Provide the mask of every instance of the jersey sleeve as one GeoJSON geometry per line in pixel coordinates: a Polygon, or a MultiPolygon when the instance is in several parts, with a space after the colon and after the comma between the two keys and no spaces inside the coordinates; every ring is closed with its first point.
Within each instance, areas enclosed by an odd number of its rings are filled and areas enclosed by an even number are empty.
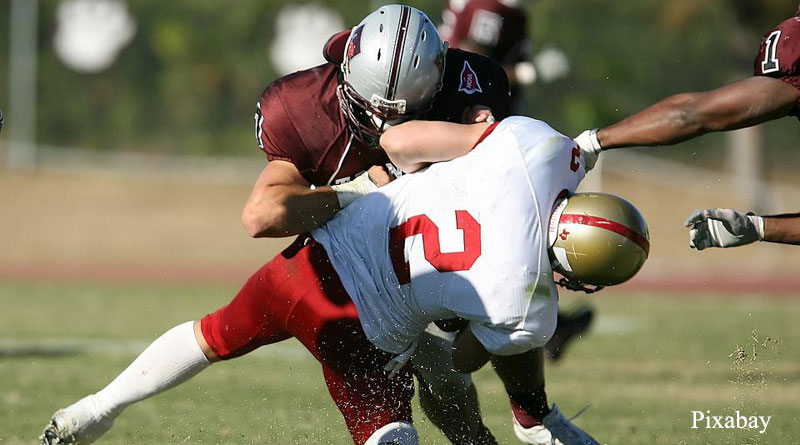
{"type": "MultiPolygon", "coordinates": [[[[754,75],[773,77],[789,84],[800,90],[800,45],[796,44],[800,36],[800,18],[792,18],[783,22],[764,36],[754,63],[754,75]]],[[[800,109],[800,100],[795,107],[795,115],[800,109]]]]}
{"type": "Polygon", "coordinates": [[[302,140],[299,136],[282,102],[273,85],[269,85],[265,90],[256,106],[255,121],[255,134],[259,148],[264,152],[269,160],[279,160],[293,163],[301,170],[304,156],[300,156],[304,150],[302,140]]]}

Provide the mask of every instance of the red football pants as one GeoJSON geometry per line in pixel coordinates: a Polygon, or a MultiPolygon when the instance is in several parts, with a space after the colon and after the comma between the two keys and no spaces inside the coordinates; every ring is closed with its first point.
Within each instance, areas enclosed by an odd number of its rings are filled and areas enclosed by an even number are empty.
{"type": "Polygon", "coordinates": [[[407,369],[391,379],[382,367],[393,357],[371,344],[366,337],[359,322],[356,308],[340,281],[322,245],[307,236],[301,236],[295,242],[252,275],[230,303],[202,319],[201,326],[204,338],[214,352],[223,359],[230,359],[247,353],[261,346],[296,337],[320,361],[330,394],[343,415],[355,443],[361,445],[378,429],[388,423],[398,421],[411,422],[411,399],[413,395],[413,380],[407,369]]]}

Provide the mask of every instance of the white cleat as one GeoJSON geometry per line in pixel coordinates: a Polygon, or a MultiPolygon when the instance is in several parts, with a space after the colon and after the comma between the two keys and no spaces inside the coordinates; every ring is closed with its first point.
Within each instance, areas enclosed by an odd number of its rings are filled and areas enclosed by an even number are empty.
{"type": "Polygon", "coordinates": [[[517,420],[512,414],[514,432],[519,440],[526,444],[541,445],[600,445],[597,441],[563,416],[555,404],[554,404],[551,412],[542,419],[542,424],[527,428],[523,427],[517,420]]]}
{"type": "Polygon", "coordinates": [[[113,427],[114,420],[112,416],[103,416],[96,414],[98,411],[92,394],[73,404],[66,408],[58,410],[44,430],[40,438],[40,445],[75,444],[83,445],[92,443],[113,427]]]}
{"type": "Polygon", "coordinates": [[[529,428],[526,428],[521,425],[512,413],[513,425],[513,429],[518,439],[523,443],[535,445],[564,445],[558,440],[553,438],[549,430],[540,424],[529,428]]]}

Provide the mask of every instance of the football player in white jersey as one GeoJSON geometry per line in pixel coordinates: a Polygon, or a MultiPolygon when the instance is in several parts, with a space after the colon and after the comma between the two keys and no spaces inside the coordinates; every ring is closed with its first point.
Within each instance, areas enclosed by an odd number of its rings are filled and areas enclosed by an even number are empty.
{"type": "MultiPolygon", "coordinates": [[[[209,316],[219,322],[197,331],[191,322],[180,324],[157,339],[125,370],[105,388],[56,413],[43,434],[43,443],[90,443],[106,432],[125,407],[186,381],[218,359],[238,357],[264,345],[296,336],[320,362],[328,379],[331,394],[342,411],[363,410],[363,418],[347,425],[356,444],[419,443],[409,409],[414,386],[406,363],[414,351],[420,334],[429,323],[444,319],[460,319],[452,358],[455,369],[470,373],[491,360],[515,406],[527,417],[514,416],[516,433],[525,443],[593,444],[597,442],[549,406],[544,389],[542,348],[554,331],[558,298],[548,249],[565,218],[550,220],[557,203],[573,192],[586,172],[582,153],[572,140],[539,121],[516,116],[495,124],[464,125],[438,122],[412,122],[395,127],[382,141],[395,162],[407,171],[427,170],[405,176],[352,202],[329,223],[301,238],[257,272],[229,304],[209,316]],[[418,152],[407,142],[426,147],[418,152]]],[[[620,242],[600,244],[625,250],[633,229],[615,222],[613,214],[600,214],[586,219],[568,219],[587,230],[572,230],[577,241],[596,230],[622,237],[620,242]],[[588,227],[599,220],[604,228],[588,227]]],[[[565,256],[559,270],[579,270],[580,258],[570,267],[565,256]]],[[[616,271],[610,255],[594,262],[616,271]]]]}

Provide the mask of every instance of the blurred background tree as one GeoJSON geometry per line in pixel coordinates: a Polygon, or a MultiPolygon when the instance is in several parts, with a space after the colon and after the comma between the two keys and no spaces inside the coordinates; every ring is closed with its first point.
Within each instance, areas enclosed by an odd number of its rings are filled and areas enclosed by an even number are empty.
{"type": "MultiPolygon", "coordinates": [[[[271,43],[276,39],[276,17],[285,6],[311,3],[270,0],[239,0],[234,3],[205,0],[138,0],[127,5],[136,22],[136,34],[109,69],[94,74],[75,72],[56,56],[53,43],[60,0],[39,1],[38,56],[37,143],[107,150],[200,154],[257,154],[251,123],[254,104],[264,87],[279,74],[270,57],[271,43]]],[[[677,91],[708,90],[750,74],[761,36],[797,10],[797,0],[579,0],[530,0],[525,4],[530,14],[530,30],[535,52],[551,45],[562,50],[570,60],[570,75],[547,85],[534,84],[528,90],[529,114],[545,120],[567,134],[613,122],[677,91]]],[[[788,119],[770,124],[766,133],[767,156],[793,156],[798,133],[796,123],[788,119]]],[[[697,150],[704,146],[724,145],[719,136],[711,135],[659,154],[690,158],[699,163],[718,164],[724,153],[720,150],[697,150]]],[[[350,27],[380,3],[330,0],[318,3],[337,11],[345,25],[350,27]]],[[[0,45],[0,105],[7,103],[9,51],[7,44],[0,45]]],[[[434,21],[440,21],[441,0],[416,0],[407,2],[427,12],[434,21]]],[[[9,30],[10,1],[0,2],[0,29],[9,30]]],[[[3,31],[0,41],[7,42],[8,33],[3,31]]]]}

